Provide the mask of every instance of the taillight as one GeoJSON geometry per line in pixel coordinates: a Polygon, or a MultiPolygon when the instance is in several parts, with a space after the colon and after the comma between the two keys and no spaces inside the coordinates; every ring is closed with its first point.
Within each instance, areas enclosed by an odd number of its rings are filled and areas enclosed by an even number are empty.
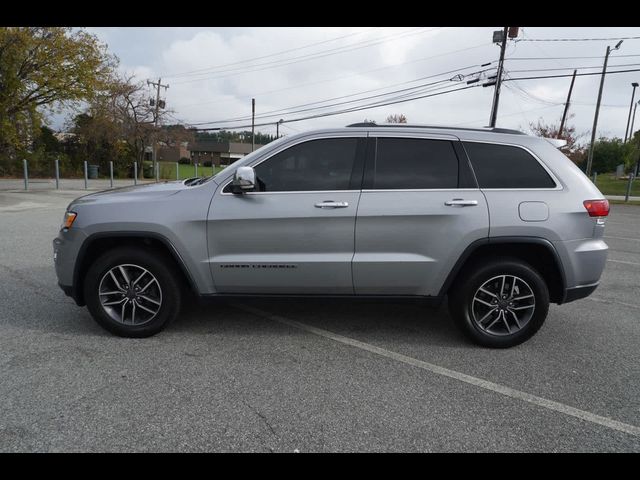
{"type": "Polygon", "coordinates": [[[604,217],[608,216],[609,212],[609,201],[606,199],[600,199],[598,200],[585,200],[583,203],[585,207],[588,212],[590,217],[604,217]]]}

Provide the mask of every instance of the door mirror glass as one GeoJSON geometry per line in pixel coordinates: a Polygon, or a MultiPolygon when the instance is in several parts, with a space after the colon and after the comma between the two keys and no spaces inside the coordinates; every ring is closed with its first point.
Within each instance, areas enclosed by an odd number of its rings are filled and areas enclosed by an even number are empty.
{"type": "Polygon", "coordinates": [[[234,178],[232,184],[234,193],[241,193],[245,191],[251,191],[255,189],[256,181],[256,176],[253,167],[243,166],[237,169],[234,174],[234,178]]]}

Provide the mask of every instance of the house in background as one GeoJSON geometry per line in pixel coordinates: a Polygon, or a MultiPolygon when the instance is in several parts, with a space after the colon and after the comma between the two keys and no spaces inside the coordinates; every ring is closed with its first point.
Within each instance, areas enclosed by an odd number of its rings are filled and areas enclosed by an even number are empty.
{"type": "Polygon", "coordinates": [[[167,144],[163,142],[158,142],[157,153],[158,161],[171,162],[178,162],[182,158],[190,158],[190,154],[188,148],[188,142],[181,142],[173,146],[167,144]]]}
{"type": "MultiPolygon", "coordinates": [[[[252,147],[250,143],[227,142],[220,142],[203,140],[199,140],[194,142],[189,142],[188,149],[190,153],[191,163],[197,163],[201,165],[205,162],[212,162],[212,164],[218,166],[222,165],[225,166],[230,164],[243,157],[252,151],[252,147]]],[[[256,150],[264,145],[256,144],[254,148],[256,150]]]]}

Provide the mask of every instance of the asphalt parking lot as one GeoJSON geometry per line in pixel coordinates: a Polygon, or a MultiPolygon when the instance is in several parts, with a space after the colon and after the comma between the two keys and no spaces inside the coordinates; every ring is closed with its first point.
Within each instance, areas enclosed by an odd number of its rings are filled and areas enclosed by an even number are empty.
{"type": "Polygon", "coordinates": [[[547,322],[536,336],[524,344],[508,350],[492,350],[470,345],[451,323],[445,305],[437,310],[402,302],[279,300],[211,304],[192,308],[164,332],[146,340],[121,339],[107,333],[57,287],[50,242],[57,233],[66,205],[83,191],[0,191],[0,443],[0,451],[450,451],[640,451],[640,206],[613,205],[605,236],[611,250],[600,288],[587,299],[562,306],[552,305],[547,322]]]}

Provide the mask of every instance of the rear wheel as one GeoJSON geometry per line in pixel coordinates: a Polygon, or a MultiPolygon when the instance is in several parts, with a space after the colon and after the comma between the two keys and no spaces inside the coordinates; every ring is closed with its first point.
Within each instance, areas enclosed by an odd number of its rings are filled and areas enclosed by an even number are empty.
{"type": "Polygon", "coordinates": [[[540,329],[547,316],[549,304],[549,293],[546,283],[539,273],[526,263],[516,259],[500,259],[478,265],[464,272],[451,291],[449,297],[449,309],[456,322],[467,336],[480,345],[496,348],[504,348],[514,346],[527,340],[540,329]]]}
{"type": "Polygon", "coordinates": [[[177,317],[180,309],[181,297],[181,288],[174,278],[179,278],[164,256],[155,255],[149,251],[133,247],[123,247],[106,252],[93,263],[87,272],[84,285],[87,306],[94,319],[104,328],[117,335],[127,337],[147,337],[158,333],[177,317]]]}

